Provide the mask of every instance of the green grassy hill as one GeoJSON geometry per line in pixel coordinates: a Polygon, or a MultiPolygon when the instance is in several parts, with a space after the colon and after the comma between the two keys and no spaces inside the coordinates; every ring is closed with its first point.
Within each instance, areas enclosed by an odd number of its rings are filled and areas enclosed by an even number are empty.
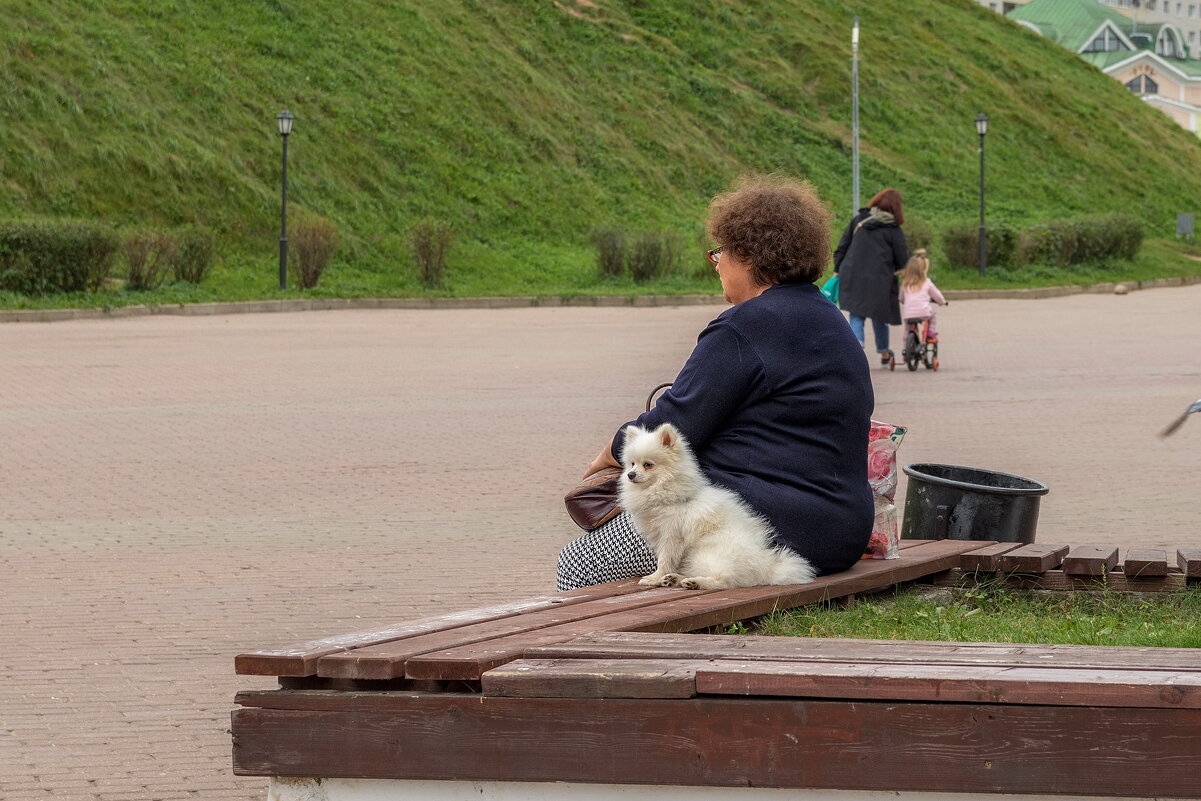
{"type": "MultiPolygon", "coordinates": [[[[286,106],[298,117],[289,144],[290,211],[325,216],[337,224],[344,244],[319,294],[419,294],[404,232],[419,217],[445,218],[456,231],[448,291],[457,295],[614,291],[597,280],[586,233],[594,225],[679,230],[700,247],[700,220],[710,197],[744,171],[782,171],[811,179],[843,218],[850,212],[850,20],[861,16],[861,115],[864,199],[884,184],[901,188],[911,215],[935,226],[976,217],[978,160],[973,118],[982,109],[993,119],[988,142],[989,219],[1012,222],[1121,209],[1143,218],[1154,235],[1170,235],[1176,211],[1201,211],[1201,147],[1195,137],[1068,52],[967,0],[911,0],[900,15],[893,4],[815,0],[679,2],[675,0],[429,0],[381,3],[374,0],[113,0],[6,0],[0,14],[0,217],[96,217],[124,226],[199,223],[220,231],[225,258],[210,286],[188,297],[270,295],[275,279],[280,144],[273,116],[286,106]]],[[[657,285],[657,289],[696,289],[695,279],[657,285]]]]}

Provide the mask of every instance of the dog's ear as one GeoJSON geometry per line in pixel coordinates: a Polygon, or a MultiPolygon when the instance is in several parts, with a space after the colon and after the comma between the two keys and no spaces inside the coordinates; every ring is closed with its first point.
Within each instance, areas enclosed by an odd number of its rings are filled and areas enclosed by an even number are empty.
{"type": "Polygon", "coordinates": [[[676,428],[670,423],[664,423],[655,432],[662,446],[670,450],[675,448],[679,438],[679,434],[676,428]]]}
{"type": "Polygon", "coordinates": [[[624,462],[626,452],[631,446],[635,438],[640,434],[645,433],[640,427],[633,425],[629,425],[624,429],[623,434],[624,434],[622,444],[621,453],[618,457],[624,462]]]}

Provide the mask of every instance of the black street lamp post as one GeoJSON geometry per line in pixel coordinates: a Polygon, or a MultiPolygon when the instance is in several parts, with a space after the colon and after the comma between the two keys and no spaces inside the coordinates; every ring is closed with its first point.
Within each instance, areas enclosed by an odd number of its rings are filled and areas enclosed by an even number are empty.
{"type": "Polygon", "coordinates": [[[851,212],[852,217],[858,213],[860,198],[860,161],[859,138],[859,71],[858,67],[859,17],[855,16],[853,21],[852,38],[852,139],[853,145],[852,160],[852,186],[853,202],[851,212]]]}
{"type": "Polygon", "coordinates": [[[979,192],[980,206],[979,241],[979,274],[982,278],[986,272],[986,239],[985,216],[985,137],[988,129],[989,117],[982,111],[975,119],[976,128],[980,138],[979,150],[980,156],[980,188],[979,192]]]}
{"type": "Polygon", "coordinates": [[[280,290],[287,289],[287,248],[286,225],[287,193],[287,147],[288,137],[291,131],[294,118],[292,114],[285,109],[277,117],[278,129],[282,139],[281,211],[281,230],[279,244],[279,278],[280,290]]]}

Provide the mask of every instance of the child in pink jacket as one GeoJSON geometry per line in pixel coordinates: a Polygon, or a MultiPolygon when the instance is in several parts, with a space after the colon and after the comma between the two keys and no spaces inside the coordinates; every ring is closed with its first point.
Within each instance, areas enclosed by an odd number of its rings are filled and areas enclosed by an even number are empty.
{"type": "Polygon", "coordinates": [[[937,341],[936,322],[936,312],[931,303],[946,305],[947,301],[928,276],[929,262],[925,249],[918,249],[909,259],[903,271],[901,279],[900,296],[903,320],[918,319],[929,319],[927,335],[930,341],[937,341]]]}

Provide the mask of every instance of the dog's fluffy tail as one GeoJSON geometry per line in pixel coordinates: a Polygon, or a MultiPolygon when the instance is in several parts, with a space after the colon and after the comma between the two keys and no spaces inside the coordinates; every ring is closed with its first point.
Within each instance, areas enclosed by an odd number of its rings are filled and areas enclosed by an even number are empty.
{"type": "Polygon", "coordinates": [[[777,549],[770,573],[770,584],[775,585],[801,584],[813,582],[816,576],[816,571],[808,560],[792,551],[782,547],[777,549]]]}

